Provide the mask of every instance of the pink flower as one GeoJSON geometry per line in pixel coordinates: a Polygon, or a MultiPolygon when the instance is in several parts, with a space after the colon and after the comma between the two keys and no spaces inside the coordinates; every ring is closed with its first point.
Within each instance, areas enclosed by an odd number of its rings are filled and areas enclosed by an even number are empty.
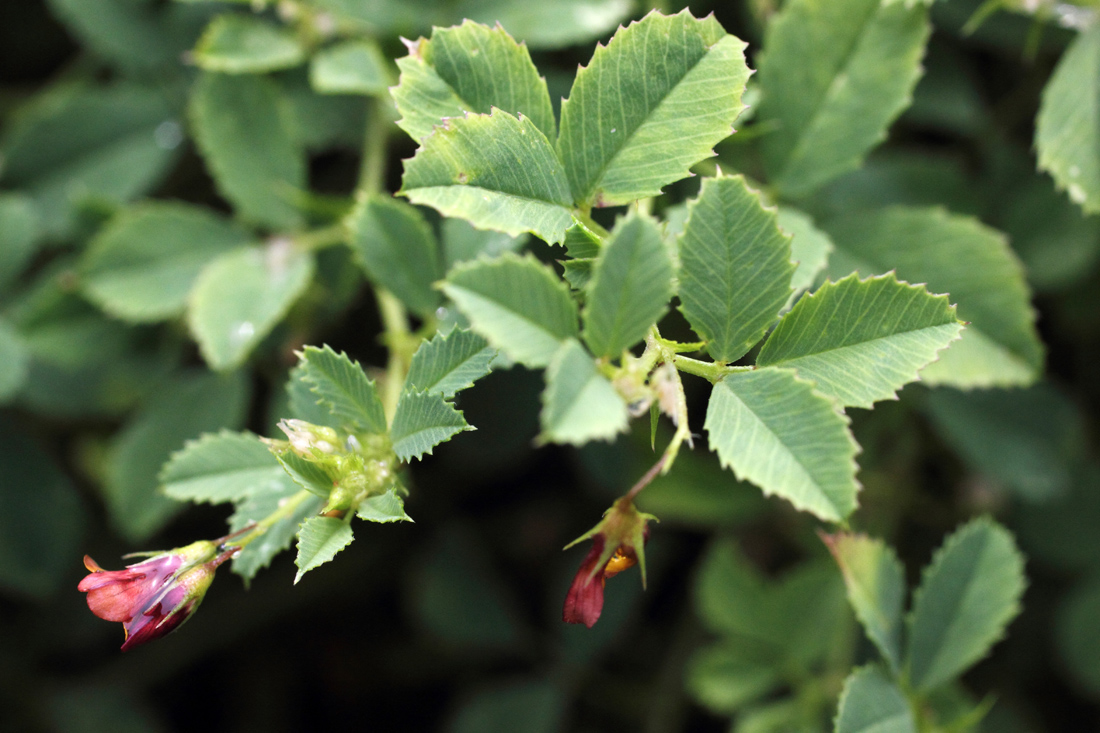
{"type": "Polygon", "coordinates": [[[187,620],[200,604],[213,579],[216,568],[235,554],[237,547],[218,555],[216,542],[200,541],[185,547],[154,555],[148,559],[118,571],[106,571],[86,555],[83,562],[91,573],[78,584],[78,591],[86,592],[89,607],[99,618],[123,623],[126,637],[122,647],[123,651],[168,634],[187,620]]]}
{"type": "Polygon", "coordinates": [[[575,576],[566,597],[563,609],[563,621],[572,624],[582,623],[591,628],[598,620],[603,609],[605,580],[637,564],[641,567],[643,588],[645,584],[644,544],[648,537],[647,521],[655,517],[637,511],[630,500],[625,497],[616,501],[606,513],[603,520],[587,533],[568,545],[566,549],[586,539],[593,538],[593,544],[575,576]]]}

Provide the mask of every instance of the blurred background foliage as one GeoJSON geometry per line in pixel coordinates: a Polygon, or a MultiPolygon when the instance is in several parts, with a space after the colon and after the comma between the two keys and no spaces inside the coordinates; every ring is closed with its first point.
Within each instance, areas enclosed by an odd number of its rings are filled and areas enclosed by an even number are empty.
{"type": "MultiPolygon", "coordinates": [[[[408,731],[723,731],[739,731],[822,730],[849,668],[874,656],[847,609],[840,577],[805,517],[733,479],[703,449],[686,455],[638,501],[663,521],[652,530],[649,591],[631,573],[610,582],[603,618],[590,630],[560,623],[561,602],[582,554],[561,552],[652,462],[648,431],[581,450],[534,446],[541,378],[520,368],[493,373],[460,400],[469,422],[476,426],[412,468],[409,525],[372,527],[338,559],[292,589],[293,559],[284,553],[246,589],[227,573],[183,632],[123,656],[117,627],[94,618],[75,588],[84,551],[111,568],[126,551],[177,546],[223,533],[225,508],[180,505],[155,493],[157,472],[168,455],[201,432],[246,427],[266,435],[286,404],[282,386],[300,344],[326,342],[373,366],[383,364],[374,301],[345,249],[323,250],[309,286],[244,367],[221,375],[209,371],[181,321],[130,326],[98,307],[87,245],[120,209],[145,199],[182,201],[227,214],[190,131],[187,104],[204,52],[216,54],[217,37],[202,34],[217,15],[249,12],[249,3],[172,2],[157,0],[22,0],[0,3],[0,725],[13,731],[286,731],[349,726],[408,731]]],[[[996,690],[996,703],[982,726],[987,731],[1095,730],[1100,721],[1100,480],[1095,419],[1100,403],[1100,218],[1085,216],[1036,166],[1031,144],[1041,92],[1074,32],[1021,14],[995,13],[971,36],[962,31],[978,0],[948,0],[933,6],[934,33],[913,103],[864,166],[827,186],[802,206],[819,220],[891,204],[940,205],[1003,230],[1026,267],[1048,352],[1047,377],[1029,389],[970,392],[907,387],[900,401],[852,411],[862,455],[860,528],[896,545],[913,582],[943,536],[971,515],[991,512],[1013,529],[1028,559],[1024,611],[1003,643],[939,704],[950,711],[996,690]]],[[[295,146],[308,151],[307,196],[276,227],[303,215],[325,222],[343,213],[357,181],[366,101],[394,82],[401,41],[466,18],[501,24],[529,46],[557,101],[596,41],[649,8],[634,0],[313,0],[342,31],[370,40],[354,63],[371,70],[320,94],[295,49],[268,38],[273,100],[295,146]]],[[[755,51],[776,0],[691,2],[696,17],[711,12],[755,51]]],[[[394,129],[389,138],[387,188],[394,190],[415,142],[394,129]]],[[[706,165],[738,170],[746,148],[734,135],[706,165]]],[[[667,205],[694,194],[697,181],[670,186],[667,205]]],[[[264,10],[275,26],[298,5],[264,10]]],[[[464,225],[443,227],[457,241],[464,225]]]]}

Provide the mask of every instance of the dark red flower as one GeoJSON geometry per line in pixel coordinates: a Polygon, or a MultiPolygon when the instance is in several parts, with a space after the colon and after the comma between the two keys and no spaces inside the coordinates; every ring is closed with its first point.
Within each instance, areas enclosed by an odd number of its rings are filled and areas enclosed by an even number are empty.
{"type": "Polygon", "coordinates": [[[606,580],[638,563],[640,567],[644,588],[645,582],[644,544],[648,536],[647,521],[655,517],[637,511],[629,499],[618,499],[605,514],[604,519],[587,533],[566,547],[592,537],[593,544],[573,580],[563,606],[563,622],[575,624],[582,623],[591,628],[598,620],[602,611],[606,580]]]}
{"type": "Polygon", "coordinates": [[[237,548],[218,554],[215,542],[201,541],[182,548],[154,555],[148,559],[118,571],[106,571],[86,555],[83,563],[91,573],[78,584],[78,591],[86,592],[89,607],[99,618],[123,623],[126,637],[122,647],[123,651],[168,634],[188,619],[201,602],[213,579],[216,568],[235,554],[237,548]]]}

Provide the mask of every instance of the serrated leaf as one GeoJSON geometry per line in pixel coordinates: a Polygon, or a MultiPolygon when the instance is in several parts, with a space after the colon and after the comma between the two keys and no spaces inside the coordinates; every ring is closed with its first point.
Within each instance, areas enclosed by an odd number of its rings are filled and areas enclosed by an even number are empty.
{"type": "Polygon", "coordinates": [[[1092,28],[1081,33],[1066,51],[1044,89],[1036,125],[1035,146],[1038,152],[1038,168],[1050,172],[1060,189],[1066,190],[1070,198],[1087,213],[1100,212],[1100,92],[1100,27],[1094,24],[1092,28]]]}
{"type": "Polygon", "coordinates": [[[252,239],[248,232],[213,214],[208,209],[173,203],[150,202],[122,210],[104,227],[92,242],[81,261],[82,285],[89,298],[111,315],[133,322],[164,320],[181,314],[185,308],[188,294],[203,267],[219,255],[246,244],[252,239]]]}
{"type": "Polygon", "coordinates": [[[843,533],[823,537],[843,573],[849,601],[869,638],[879,650],[895,675],[900,672],[902,660],[901,637],[903,615],[907,588],[904,569],[894,550],[881,540],[864,535],[843,533]]]}
{"type": "Polygon", "coordinates": [[[445,398],[452,398],[457,392],[473,386],[474,382],[490,372],[490,363],[497,353],[484,338],[468,330],[455,329],[448,333],[438,333],[430,340],[423,343],[413,355],[405,385],[415,391],[440,394],[445,398]]]}
{"type": "Polygon", "coordinates": [[[526,234],[515,237],[499,232],[477,229],[462,219],[448,218],[441,223],[441,236],[443,248],[445,270],[449,271],[456,264],[476,259],[483,256],[490,259],[507,252],[518,252],[525,246],[530,237],[526,234]]]}
{"type": "Polygon", "coordinates": [[[833,245],[827,234],[815,226],[813,220],[806,214],[789,206],[780,206],[777,215],[777,223],[781,232],[791,235],[791,260],[797,265],[790,282],[793,290],[789,304],[802,292],[812,287],[818,276],[826,267],[829,256],[834,249],[833,245]]]}
{"type": "Polygon", "coordinates": [[[404,510],[404,501],[396,489],[392,489],[383,494],[370,497],[360,502],[356,510],[356,516],[362,520],[380,523],[387,523],[401,521],[413,521],[404,510]]]}
{"type": "Polygon", "coordinates": [[[790,296],[790,283],[795,267],[791,262],[790,239],[777,229],[775,211],[764,209],[757,193],[749,189],[741,176],[705,179],[700,195],[689,207],[689,216],[680,239],[680,308],[694,330],[707,341],[707,350],[716,361],[735,362],[763,337],[790,296]]]}
{"type": "Polygon", "coordinates": [[[388,431],[382,403],[377,393],[374,382],[369,379],[359,364],[342,353],[335,352],[328,345],[319,348],[311,346],[304,349],[301,356],[299,378],[311,384],[313,391],[334,416],[357,430],[381,435],[388,431]]]}
{"type": "Polygon", "coordinates": [[[895,683],[876,667],[869,666],[856,669],[846,680],[841,694],[834,726],[835,733],[916,733],[918,729],[908,700],[895,683]]]}
{"type": "Polygon", "coordinates": [[[4,244],[0,249],[0,292],[7,294],[12,292],[11,287],[34,255],[40,240],[40,221],[33,203],[28,197],[17,194],[2,194],[0,198],[0,239],[4,244]]]}
{"type": "Polygon", "coordinates": [[[302,217],[293,204],[294,196],[307,185],[304,151],[296,140],[281,108],[279,88],[270,80],[261,76],[203,73],[190,97],[190,117],[195,140],[220,192],[234,205],[241,217],[251,222],[276,229],[294,229],[302,224],[302,217]]]}
{"type": "Polygon", "coordinates": [[[421,316],[431,316],[442,301],[441,295],[431,286],[444,275],[440,264],[439,245],[431,228],[420,212],[412,206],[389,195],[362,196],[344,222],[350,233],[350,244],[358,261],[374,284],[390,291],[412,311],[421,316]]]}
{"type": "Polygon", "coordinates": [[[717,453],[723,465],[732,468],[737,477],[751,481],[765,492],[787,499],[798,509],[810,512],[826,521],[841,521],[855,509],[859,485],[855,478],[857,445],[848,428],[848,419],[836,410],[834,402],[813,390],[812,384],[798,379],[793,371],[768,368],[730,374],[715,385],[709,402],[705,424],[711,449],[717,453]]]}
{"type": "Polygon", "coordinates": [[[294,582],[296,584],[301,580],[305,573],[333,559],[335,555],[351,543],[354,537],[350,524],[341,519],[329,517],[311,517],[303,523],[298,533],[298,554],[295,562],[298,569],[294,582]]]}
{"type": "Polygon", "coordinates": [[[302,457],[291,450],[287,450],[274,456],[287,476],[298,486],[323,499],[329,499],[335,484],[333,479],[320,464],[302,457]]]}
{"type": "Polygon", "coordinates": [[[161,471],[159,479],[165,494],[173,499],[216,504],[244,499],[254,494],[284,491],[290,480],[271,451],[253,434],[222,431],[216,434],[207,434],[186,444],[184,448],[174,453],[161,471]]]}
{"type": "Polygon", "coordinates": [[[0,402],[5,401],[19,391],[28,375],[30,360],[30,355],[22,337],[6,320],[0,318],[0,402]]]}
{"type": "Polygon", "coordinates": [[[279,490],[256,493],[237,503],[235,511],[229,520],[230,533],[240,530],[252,523],[261,521],[278,511],[285,512],[285,516],[279,519],[257,538],[253,540],[234,557],[232,566],[233,572],[241,576],[247,581],[254,577],[259,570],[268,566],[275,555],[289,548],[302,522],[318,513],[325,503],[325,499],[302,491],[299,485],[284,474],[284,481],[279,490]]]}
{"type": "Polygon", "coordinates": [[[471,322],[471,328],[479,333],[511,359],[531,367],[546,367],[564,339],[576,336],[578,331],[576,307],[567,289],[553,271],[530,256],[521,257],[508,253],[494,260],[481,260],[456,266],[441,287],[471,322]]]}
{"type": "Polygon", "coordinates": [[[576,259],[566,260],[561,263],[563,268],[563,277],[573,290],[582,291],[586,289],[591,280],[593,269],[596,259],[594,258],[586,258],[584,259],[576,259]]]}
{"type": "Polygon", "coordinates": [[[772,331],[757,357],[757,365],[793,368],[805,379],[814,382],[819,391],[838,400],[841,405],[871,408],[876,401],[896,398],[896,391],[908,383],[918,379],[917,371],[936,359],[938,353],[957,338],[963,328],[946,296],[933,296],[922,287],[898,282],[893,273],[860,281],[855,273],[835,283],[827,282],[814,293],[801,298],[772,331]]]}
{"type": "MultiPolygon", "coordinates": [[[[1043,362],[1043,349],[1035,328],[1035,315],[1021,265],[1000,233],[984,226],[975,219],[951,214],[938,208],[890,207],[833,220],[825,224],[840,254],[848,256],[862,276],[876,275],[895,270],[898,278],[913,283],[924,283],[931,292],[944,293],[956,304],[958,318],[968,324],[961,339],[940,355],[939,360],[921,371],[921,380],[931,385],[950,385],[964,388],[1025,385],[1035,380],[1043,362]]],[[[849,273],[851,264],[841,272],[830,266],[830,274],[836,278],[849,273]]]]}
{"type": "Polygon", "coordinates": [[[909,681],[917,691],[928,691],[951,680],[987,654],[992,645],[1003,635],[1006,626],[1020,611],[1019,601],[1024,589],[1023,560],[1010,533],[987,517],[972,521],[952,534],[936,553],[930,565],[926,567],[908,620],[909,636],[907,667],[909,681]]]}
{"type": "Polygon", "coordinates": [[[294,250],[288,242],[277,241],[265,247],[241,249],[220,256],[202,270],[189,295],[187,316],[188,324],[207,363],[216,370],[228,370],[239,366],[284,316],[311,281],[314,270],[314,260],[311,254],[294,250]]]}
{"type": "Polygon", "coordinates": [[[631,215],[619,222],[595,263],[591,282],[586,286],[587,296],[583,317],[585,341],[595,356],[617,357],[643,339],[651,326],[658,322],[667,311],[672,292],[673,264],[655,223],[647,217],[631,215]]]}
{"type": "Polygon", "coordinates": [[[609,440],[626,429],[629,417],[626,403],[608,379],[601,373],[592,358],[576,340],[568,339],[551,360],[546,372],[546,387],[542,395],[541,432],[539,439],[543,441],[579,445],[594,440],[609,440]]]}
{"type": "Polygon", "coordinates": [[[310,69],[310,83],[314,90],[323,94],[356,94],[372,96],[382,96],[388,94],[388,87],[392,84],[390,64],[375,42],[367,40],[356,39],[337,43],[318,52],[312,59],[310,69]]]}
{"type": "Polygon", "coordinates": [[[216,17],[207,27],[194,50],[193,55],[196,65],[207,71],[234,74],[258,74],[297,66],[305,60],[306,50],[297,34],[291,29],[252,15],[233,13],[226,13],[216,17]]]}
{"type": "Polygon", "coordinates": [[[489,114],[494,107],[515,116],[524,115],[550,140],[556,136],[556,124],[545,80],[540,77],[525,46],[517,43],[500,25],[493,29],[466,19],[459,27],[433,28],[430,40],[422,39],[409,45],[409,55],[396,61],[401,72],[400,84],[392,92],[395,103],[403,118],[397,124],[416,140],[422,142],[444,118],[461,117],[468,112],[489,114]]]}
{"type": "Polygon", "coordinates": [[[449,119],[424,141],[414,157],[406,162],[400,193],[415,203],[431,206],[444,215],[464,218],[476,227],[495,230],[516,236],[528,231],[552,244],[562,241],[566,229],[572,225],[572,200],[564,170],[546,136],[526,117],[517,118],[499,109],[488,115],[475,114],[449,119]]]}
{"type": "Polygon", "coordinates": [[[430,455],[434,446],[446,441],[461,431],[475,429],[465,421],[461,412],[443,398],[443,394],[422,392],[406,389],[399,398],[390,432],[394,452],[400,460],[408,462],[414,458],[421,459],[425,453],[430,455]]]}
{"type": "Polygon", "coordinates": [[[616,33],[606,47],[598,46],[588,66],[579,70],[568,100],[562,103],[561,132],[557,147],[567,173],[574,200],[581,206],[610,206],[660,194],[663,186],[690,175],[689,167],[713,154],[712,146],[733,133],[732,124],[743,108],[741,96],[750,73],[744,59],[745,42],[727,34],[712,16],[698,21],[686,9],[671,17],[654,12],[616,33]]]}
{"type": "Polygon", "coordinates": [[[761,139],[763,155],[770,181],[789,197],[807,194],[838,175],[857,166],[865,154],[884,137],[889,123],[908,105],[921,71],[920,62],[930,30],[925,7],[909,8],[899,3],[884,3],[879,0],[833,0],[824,3],[811,0],[791,0],[769,24],[765,40],[759,80],[763,98],[757,119],[772,129],[761,139]]]}
{"type": "Polygon", "coordinates": [[[302,378],[305,370],[304,362],[300,362],[289,372],[285,387],[287,398],[286,406],[290,416],[310,423],[339,429],[341,425],[341,420],[334,417],[326,406],[322,405],[317,394],[312,391],[312,383],[302,378]]]}
{"type": "Polygon", "coordinates": [[[182,374],[162,385],[117,435],[106,470],[103,492],[112,524],[128,539],[135,542],[147,539],[185,506],[164,496],[160,491],[159,471],[172,454],[197,435],[227,427],[236,428],[243,421],[249,398],[249,385],[240,372],[229,375],[217,375],[207,372],[182,374]]]}
{"type": "Polygon", "coordinates": [[[59,85],[38,96],[5,126],[0,146],[5,165],[0,178],[6,187],[20,187],[34,202],[44,234],[54,240],[70,236],[77,224],[79,207],[91,200],[116,204],[133,200],[155,187],[170,170],[178,156],[183,137],[177,111],[160,90],[131,83],[118,83],[109,86],[59,85]]]}

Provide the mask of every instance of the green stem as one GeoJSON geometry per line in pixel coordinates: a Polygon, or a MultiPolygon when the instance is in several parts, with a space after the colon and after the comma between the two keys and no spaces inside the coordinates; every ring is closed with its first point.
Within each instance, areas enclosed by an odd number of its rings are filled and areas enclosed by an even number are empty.
{"type": "Polygon", "coordinates": [[[754,368],[750,366],[730,366],[693,359],[677,354],[672,357],[673,364],[681,371],[705,378],[712,383],[716,383],[728,375],[735,372],[750,371],[754,368]]]}
{"type": "MultiPolygon", "coordinates": [[[[388,348],[389,354],[382,394],[382,400],[388,423],[392,421],[409,368],[412,354],[410,350],[410,334],[406,310],[402,303],[386,289],[376,288],[375,292],[384,331],[382,338],[388,348]]],[[[419,343],[419,339],[415,337],[414,342],[419,343]]]]}
{"type": "Polygon", "coordinates": [[[347,239],[347,231],[342,223],[303,233],[294,237],[292,241],[294,245],[298,250],[306,252],[313,251],[345,243],[347,239]]]}
{"type": "Polygon", "coordinates": [[[367,120],[365,128],[363,149],[358,186],[359,190],[369,195],[381,192],[385,180],[389,125],[382,112],[379,101],[368,97],[366,114],[367,120]]]}
{"type": "Polygon", "coordinates": [[[225,544],[231,547],[243,548],[256,539],[262,536],[273,526],[280,521],[293,515],[301,504],[315,494],[303,488],[282,502],[276,510],[253,526],[249,532],[238,539],[230,541],[225,544]]]}

